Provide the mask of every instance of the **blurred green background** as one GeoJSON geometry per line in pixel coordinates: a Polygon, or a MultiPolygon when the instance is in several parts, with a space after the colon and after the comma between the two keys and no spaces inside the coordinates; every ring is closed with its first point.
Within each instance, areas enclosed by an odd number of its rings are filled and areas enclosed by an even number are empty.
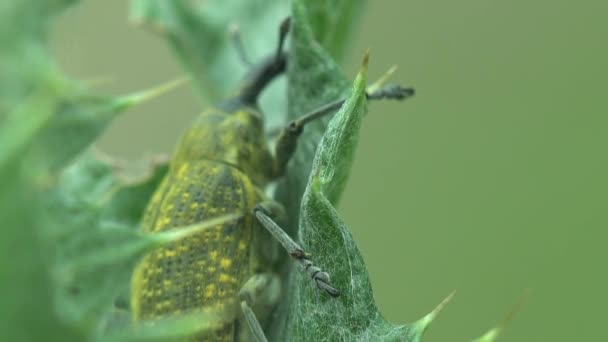
{"type": "MultiPolygon", "coordinates": [[[[389,1],[369,1],[345,71],[353,75],[366,47],[372,47],[371,79],[395,63],[400,66],[395,81],[416,86],[418,96],[404,104],[374,103],[364,122],[360,148],[340,210],[355,235],[369,268],[378,304],[389,320],[404,322],[418,319],[455,288],[458,295],[428,332],[426,342],[468,340],[496,323],[527,289],[531,290],[526,305],[506,332],[504,341],[608,341],[608,332],[604,328],[608,281],[605,246],[608,235],[607,95],[608,63],[608,1],[489,1],[475,0],[453,1],[389,1]]],[[[54,48],[64,69],[72,76],[91,80],[110,79],[96,88],[115,95],[145,88],[184,75],[164,41],[127,23],[127,5],[124,0],[86,1],[64,15],[54,33],[54,48]]],[[[103,137],[100,148],[114,154],[134,159],[145,153],[170,152],[178,136],[203,106],[187,85],[117,118],[103,137]]]]}

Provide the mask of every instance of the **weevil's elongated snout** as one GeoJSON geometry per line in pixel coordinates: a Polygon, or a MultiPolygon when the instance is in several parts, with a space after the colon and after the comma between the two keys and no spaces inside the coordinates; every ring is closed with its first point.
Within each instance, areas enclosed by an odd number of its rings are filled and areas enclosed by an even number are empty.
{"type": "Polygon", "coordinates": [[[253,68],[245,79],[239,95],[240,99],[244,104],[253,106],[257,104],[257,100],[260,94],[273,79],[285,72],[287,64],[287,57],[286,53],[281,51],[279,54],[271,56],[253,68]]]}
{"type": "Polygon", "coordinates": [[[265,59],[252,69],[242,84],[239,94],[239,100],[246,105],[256,106],[258,96],[273,79],[285,72],[287,64],[287,54],[282,50],[288,33],[290,29],[291,18],[288,17],[281,22],[279,30],[279,38],[276,50],[274,55],[265,59]]]}

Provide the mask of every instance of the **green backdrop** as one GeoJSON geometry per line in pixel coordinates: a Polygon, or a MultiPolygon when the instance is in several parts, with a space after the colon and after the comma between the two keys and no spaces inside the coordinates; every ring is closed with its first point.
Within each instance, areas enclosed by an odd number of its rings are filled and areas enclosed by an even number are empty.
{"type": "MultiPolygon", "coordinates": [[[[478,335],[498,321],[526,290],[530,290],[527,303],[506,332],[504,341],[608,341],[604,323],[608,281],[605,246],[608,235],[607,98],[608,60],[608,1],[572,1],[563,0],[463,1],[388,0],[369,3],[346,70],[353,75],[366,47],[372,47],[371,79],[396,62],[400,67],[395,80],[417,87],[417,96],[406,104],[374,103],[364,123],[360,148],[340,211],[355,235],[368,264],[378,304],[389,319],[399,322],[411,321],[423,315],[455,288],[458,295],[429,331],[427,341],[463,341],[478,335]]],[[[159,38],[127,24],[126,3],[122,0],[88,1],[68,12],[56,28],[53,44],[61,64],[72,76],[100,81],[98,89],[115,95],[145,88],[184,75],[169,50],[159,38]]],[[[202,107],[194,92],[186,86],[119,117],[105,134],[99,147],[113,154],[134,158],[144,153],[169,152],[181,131],[202,107]]]]}

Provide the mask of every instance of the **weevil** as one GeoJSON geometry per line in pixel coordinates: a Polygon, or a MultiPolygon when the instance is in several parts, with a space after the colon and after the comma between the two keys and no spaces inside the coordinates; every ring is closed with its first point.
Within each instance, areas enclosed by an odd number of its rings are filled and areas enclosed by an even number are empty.
{"type": "MultiPolygon", "coordinates": [[[[284,214],[281,205],[266,197],[263,191],[264,186],[285,174],[288,162],[296,147],[298,139],[306,123],[337,110],[345,100],[339,99],[288,123],[277,137],[274,153],[271,153],[263,123],[263,116],[257,105],[258,96],[272,80],[285,72],[288,59],[283,47],[289,28],[289,17],[280,24],[278,47],[275,52],[250,70],[236,95],[203,112],[185,132],[177,146],[167,174],[146,208],[141,225],[144,232],[153,233],[185,226],[230,213],[245,212],[242,218],[216,226],[151,252],[140,261],[133,274],[131,288],[131,305],[133,320],[148,322],[177,316],[204,309],[221,311],[231,306],[241,312],[222,323],[220,327],[201,331],[186,340],[223,341],[266,341],[262,328],[271,310],[280,298],[281,286],[276,270],[281,245],[310,277],[318,288],[332,297],[338,297],[340,292],[331,285],[329,274],[314,265],[305,251],[276,224],[284,214]]],[[[413,89],[393,86],[368,95],[368,99],[403,99],[413,95],[413,89]]],[[[237,44],[240,54],[244,56],[241,44],[237,44]]]]}

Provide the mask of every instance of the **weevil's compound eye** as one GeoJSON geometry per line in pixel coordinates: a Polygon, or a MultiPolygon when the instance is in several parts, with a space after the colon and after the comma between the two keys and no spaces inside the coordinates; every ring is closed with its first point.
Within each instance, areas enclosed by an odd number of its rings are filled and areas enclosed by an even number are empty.
{"type": "Polygon", "coordinates": [[[287,128],[290,132],[291,133],[296,136],[301,134],[303,130],[303,125],[300,124],[296,121],[290,122],[287,128]]]}

